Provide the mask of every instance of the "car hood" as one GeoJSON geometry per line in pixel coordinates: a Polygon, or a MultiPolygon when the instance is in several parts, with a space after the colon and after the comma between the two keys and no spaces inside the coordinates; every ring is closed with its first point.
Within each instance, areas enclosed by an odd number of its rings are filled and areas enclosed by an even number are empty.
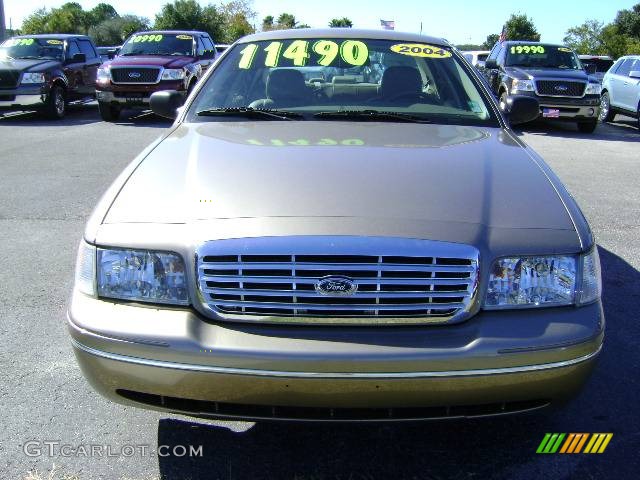
{"type": "MultiPolygon", "coordinates": [[[[140,224],[141,236],[151,224],[217,225],[206,231],[208,236],[287,235],[324,234],[402,236],[471,243],[502,230],[520,231],[510,240],[533,246],[536,238],[552,243],[558,231],[564,245],[579,248],[576,231],[566,207],[535,154],[508,131],[494,128],[414,124],[287,121],[263,121],[259,122],[214,122],[181,125],[156,146],[134,171],[119,192],[103,220],[103,228],[115,224],[140,224]],[[224,222],[224,233],[214,233],[220,226],[224,222]]],[[[107,236],[104,241],[120,242],[107,236]]]]}
{"type": "Polygon", "coordinates": [[[180,68],[194,61],[192,57],[182,56],[145,55],[138,56],[119,56],[106,63],[114,67],[141,66],[158,66],[166,68],[180,68]]]}
{"type": "Polygon", "coordinates": [[[588,76],[585,71],[581,70],[556,69],[552,68],[534,68],[512,67],[507,67],[506,72],[515,78],[520,79],[532,79],[537,78],[588,81],[588,76]]]}
{"type": "Polygon", "coordinates": [[[61,63],[55,60],[33,59],[17,59],[15,60],[4,60],[0,61],[0,71],[18,71],[22,72],[26,71],[35,72],[40,72],[48,70],[52,68],[60,67],[61,63]]]}

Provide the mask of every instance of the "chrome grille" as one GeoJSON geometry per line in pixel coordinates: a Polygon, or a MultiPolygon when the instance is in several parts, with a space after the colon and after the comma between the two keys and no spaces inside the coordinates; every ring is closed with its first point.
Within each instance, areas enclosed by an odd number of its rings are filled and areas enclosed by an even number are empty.
{"type": "Polygon", "coordinates": [[[269,238],[212,241],[199,249],[197,257],[198,287],[203,302],[209,311],[224,318],[256,321],[263,317],[285,317],[278,321],[295,322],[296,318],[304,317],[315,323],[347,324],[416,323],[444,322],[462,318],[470,309],[478,278],[478,251],[471,247],[432,241],[370,237],[277,237],[269,238]],[[357,286],[355,293],[344,295],[318,292],[318,283],[328,277],[347,278],[357,286]]]}
{"type": "Polygon", "coordinates": [[[160,78],[160,68],[156,67],[112,67],[111,70],[112,82],[118,84],[155,84],[159,82],[160,78]]]}
{"type": "Polygon", "coordinates": [[[582,82],[570,81],[542,80],[536,80],[536,87],[538,95],[544,96],[563,97],[583,97],[587,83],[582,82]]]}

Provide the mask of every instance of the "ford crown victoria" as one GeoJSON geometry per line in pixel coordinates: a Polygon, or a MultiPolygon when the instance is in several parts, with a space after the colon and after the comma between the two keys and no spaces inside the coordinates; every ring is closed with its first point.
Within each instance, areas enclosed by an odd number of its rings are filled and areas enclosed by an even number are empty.
{"type": "Polygon", "coordinates": [[[89,220],[78,253],[76,281],[68,313],[68,325],[77,359],[86,377],[99,393],[116,402],[199,417],[304,420],[400,420],[483,416],[530,411],[563,402],[575,395],[587,380],[602,347],[604,332],[599,258],[594,238],[576,202],[543,160],[512,131],[510,126],[539,116],[538,100],[524,96],[507,97],[502,111],[476,70],[448,43],[438,38],[384,31],[306,29],[260,33],[240,40],[214,65],[184,103],[180,92],[156,92],[149,99],[154,112],[176,119],[171,129],[136,158],[105,193],[89,220]],[[364,71],[382,71],[380,83],[368,81],[364,71]],[[317,73],[308,81],[307,68],[317,73]]]}

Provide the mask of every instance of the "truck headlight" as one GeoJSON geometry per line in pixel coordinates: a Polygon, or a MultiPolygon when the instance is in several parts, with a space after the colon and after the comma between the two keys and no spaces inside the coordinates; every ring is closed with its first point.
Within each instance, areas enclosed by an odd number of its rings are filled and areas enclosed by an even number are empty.
{"type": "Polygon", "coordinates": [[[162,74],[162,80],[181,80],[185,78],[185,73],[184,69],[165,69],[162,74]]]}
{"type": "Polygon", "coordinates": [[[588,83],[585,91],[585,95],[600,95],[602,91],[602,87],[601,84],[597,83],[588,83]]]}
{"type": "Polygon", "coordinates": [[[21,82],[23,84],[38,84],[45,83],[45,74],[43,73],[38,73],[28,72],[23,74],[21,82]]]}
{"type": "Polygon", "coordinates": [[[512,85],[511,93],[514,94],[518,92],[523,92],[534,91],[533,81],[529,80],[522,80],[514,79],[512,85]]]}
{"type": "Polygon", "coordinates": [[[547,256],[536,256],[501,258],[495,261],[489,276],[489,283],[484,305],[484,309],[502,309],[559,306],[590,303],[600,298],[601,288],[600,265],[597,251],[595,247],[590,253],[578,256],[559,255],[547,256]]]}
{"type": "Polygon", "coordinates": [[[184,263],[181,257],[174,253],[144,250],[112,249],[97,248],[96,265],[97,295],[101,297],[144,302],[181,305],[189,305],[184,263]]]}
{"type": "Polygon", "coordinates": [[[100,67],[97,71],[97,82],[102,83],[106,83],[110,81],[111,79],[110,68],[100,67]]]}

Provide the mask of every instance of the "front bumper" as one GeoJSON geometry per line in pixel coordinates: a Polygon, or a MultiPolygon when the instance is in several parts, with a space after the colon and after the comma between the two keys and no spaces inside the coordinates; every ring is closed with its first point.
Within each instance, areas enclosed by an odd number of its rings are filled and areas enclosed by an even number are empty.
{"type": "Polygon", "coordinates": [[[540,119],[548,119],[543,116],[544,109],[555,109],[559,110],[559,118],[548,118],[551,120],[564,120],[584,122],[597,121],[600,111],[600,97],[596,95],[589,95],[579,99],[570,99],[547,97],[536,97],[540,104],[540,119]]]}
{"type": "Polygon", "coordinates": [[[184,81],[161,81],[157,84],[129,85],[118,85],[112,84],[108,86],[98,86],[96,93],[96,97],[99,102],[115,105],[125,106],[133,108],[138,107],[144,107],[148,108],[150,97],[154,92],[166,90],[176,90],[186,96],[187,92],[185,86],[184,81]]]}
{"type": "Polygon", "coordinates": [[[36,86],[28,85],[30,86],[19,86],[14,89],[0,89],[0,109],[5,110],[19,110],[39,108],[45,105],[48,95],[48,87],[38,85],[36,86]]]}
{"type": "Polygon", "coordinates": [[[104,396],[119,403],[203,417],[259,419],[388,420],[490,415],[523,411],[565,401],[579,391],[592,370],[604,336],[604,319],[600,303],[578,308],[482,312],[466,322],[457,325],[414,327],[334,327],[255,325],[210,322],[189,310],[106,302],[75,293],[69,309],[69,327],[77,360],[90,383],[104,396]]]}

